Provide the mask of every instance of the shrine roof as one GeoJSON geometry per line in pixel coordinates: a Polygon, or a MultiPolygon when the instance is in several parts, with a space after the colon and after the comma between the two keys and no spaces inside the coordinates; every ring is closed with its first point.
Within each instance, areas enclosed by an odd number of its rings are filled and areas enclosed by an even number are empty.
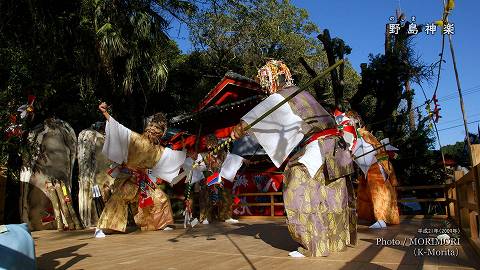
{"type": "Polygon", "coordinates": [[[223,127],[236,124],[240,118],[263,99],[266,95],[258,83],[253,80],[239,74],[229,71],[224,76],[220,82],[200,101],[196,109],[192,112],[179,115],[171,118],[169,126],[196,134],[199,126],[202,125],[202,132],[208,132],[223,127]]]}

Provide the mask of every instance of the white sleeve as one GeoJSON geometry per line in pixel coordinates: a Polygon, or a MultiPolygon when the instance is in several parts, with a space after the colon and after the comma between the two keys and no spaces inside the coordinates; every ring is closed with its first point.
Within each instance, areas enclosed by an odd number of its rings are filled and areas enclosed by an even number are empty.
{"type": "Polygon", "coordinates": [[[205,178],[203,172],[207,170],[206,164],[204,163],[203,158],[200,154],[197,155],[197,159],[195,162],[199,164],[193,171],[192,174],[191,184],[198,182],[203,179],[205,178]]]}
{"type": "MultiPolygon", "coordinates": [[[[258,141],[277,168],[280,167],[283,162],[304,137],[301,127],[303,120],[297,115],[293,111],[289,104],[285,103],[279,108],[273,112],[261,121],[252,127],[249,131],[258,141]]],[[[244,116],[241,119],[247,123],[250,124],[270,109],[285,99],[282,95],[276,93],[271,95],[260,103],[244,116]]]]}
{"type": "MultiPolygon", "coordinates": [[[[199,154],[196,161],[195,162],[200,164],[193,169],[191,177],[191,182],[192,184],[204,179],[204,176],[202,172],[206,170],[206,167],[200,154],[199,154]]],[[[183,165],[183,168],[187,175],[192,170],[193,164],[194,162],[192,158],[188,157],[185,161],[183,165]]]]}
{"type": "Polygon", "coordinates": [[[103,147],[102,152],[107,158],[116,163],[121,164],[127,161],[128,155],[128,147],[130,142],[131,130],[118,123],[111,115],[106,123],[105,132],[106,133],[103,147]]]}
{"type": "Polygon", "coordinates": [[[165,148],[160,159],[151,170],[153,176],[160,178],[170,183],[179,173],[180,169],[185,162],[186,156],[186,152],[173,150],[169,148],[165,148]]]}
{"type": "Polygon", "coordinates": [[[239,170],[243,163],[244,159],[240,156],[236,155],[237,154],[228,153],[222,165],[220,172],[220,176],[232,182],[233,182],[238,170],[239,170]]]}
{"type": "Polygon", "coordinates": [[[305,153],[303,155],[299,160],[300,163],[304,164],[308,171],[311,177],[313,178],[324,162],[324,159],[321,152],[319,143],[317,140],[313,140],[315,141],[310,142],[306,147],[305,153]]]}
{"type": "Polygon", "coordinates": [[[354,149],[353,147],[352,152],[355,157],[360,157],[354,159],[355,162],[360,168],[364,174],[366,176],[371,165],[377,162],[375,155],[376,155],[376,151],[373,151],[374,147],[370,144],[366,142],[363,138],[359,138],[356,143],[354,149]]]}

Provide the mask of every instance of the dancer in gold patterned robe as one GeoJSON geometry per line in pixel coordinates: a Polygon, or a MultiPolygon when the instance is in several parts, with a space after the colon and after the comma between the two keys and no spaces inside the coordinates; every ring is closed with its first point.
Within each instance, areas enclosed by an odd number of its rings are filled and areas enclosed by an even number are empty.
{"type": "Polygon", "coordinates": [[[159,178],[170,182],[177,176],[186,156],[185,152],[172,150],[161,146],[159,141],[166,129],[166,120],[162,113],[156,114],[147,126],[143,134],[138,134],[124,127],[108,114],[106,104],[102,103],[99,108],[107,119],[105,143],[102,152],[112,161],[120,165],[114,169],[117,176],[112,190],[113,194],[107,203],[98,222],[96,235],[101,237],[104,233],[100,229],[105,229],[123,232],[126,230],[129,204],[138,201],[138,212],[135,216],[135,223],[143,230],[155,230],[164,229],[168,225],[173,223],[173,216],[169,198],[160,188],[156,187],[155,179],[159,178]]]}
{"type": "MultiPolygon", "coordinates": [[[[326,256],[331,252],[346,250],[347,246],[355,242],[356,234],[356,223],[350,231],[350,222],[355,223],[357,219],[351,219],[348,201],[348,195],[346,179],[353,171],[351,156],[337,129],[335,120],[307,91],[303,91],[254,126],[248,131],[262,146],[276,167],[280,167],[283,162],[290,156],[285,172],[284,204],[287,215],[287,223],[291,236],[302,246],[296,251],[290,252],[290,256],[295,257],[314,256],[326,256]]],[[[231,135],[235,140],[244,135],[246,126],[290,95],[299,89],[293,84],[289,70],[281,61],[272,60],[259,70],[258,76],[260,83],[271,95],[250,111],[234,129],[231,135]]]]}

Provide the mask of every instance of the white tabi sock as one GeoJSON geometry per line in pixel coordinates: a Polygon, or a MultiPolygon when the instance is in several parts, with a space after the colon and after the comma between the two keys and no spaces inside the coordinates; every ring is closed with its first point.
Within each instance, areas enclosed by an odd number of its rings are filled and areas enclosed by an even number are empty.
{"type": "Polygon", "coordinates": [[[198,224],[199,222],[197,218],[196,218],[190,222],[190,224],[192,228],[198,224]]]}
{"type": "Polygon", "coordinates": [[[380,220],[376,222],[369,227],[371,229],[376,229],[385,228],[387,227],[386,223],[382,220],[380,220]]]}
{"type": "Polygon", "coordinates": [[[202,223],[202,224],[206,225],[210,224],[209,223],[208,219],[205,219],[202,223]]]}
{"type": "Polygon", "coordinates": [[[386,228],[387,226],[386,222],[384,220],[380,220],[377,222],[379,222],[382,227],[382,228],[386,228]]]}
{"type": "Polygon", "coordinates": [[[166,227],[162,230],[166,231],[170,231],[175,229],[172,228],[167,226],[168,227],[166,227]]]}
{"type": "Polygon", "coordinates": [[[297,251],[293,251],[289,253],[289,256],[292,257],[297,258],[301,258],[305,257],[303,254],[297,251]]]}
{"type": "Polygon", "coordinates": [[[238,223],[240,222],[236,219],[231,218],[224,221],[227,223],[238,223]]]}
{"type": "Polygon", "coordinates": [[[106,236],[103,231],[103,230],[96,228],[95,230],[94,237],[97,238],[105,238],[106,236]]]}

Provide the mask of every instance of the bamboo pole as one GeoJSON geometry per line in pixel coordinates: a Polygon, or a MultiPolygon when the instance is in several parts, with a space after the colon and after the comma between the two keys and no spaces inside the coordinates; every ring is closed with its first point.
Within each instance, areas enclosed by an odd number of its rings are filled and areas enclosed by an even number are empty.
{"type": "Polygon", "coordinates": [[[448,35],[449,42],[452,59],[455,75],[458,93],[459,95],[459,100],[463,119],[467,142],[469,154],[470,161],[473,169],[474,166],[473,161],[473,157],[472,153],[471,144],[469,136],[467,117],[465,111],[463,97],[462,93],[461,88],[458,71],[456,63],[456,59],[451,35],[448,35]]]}
{"type": "MultiPolygon", "coordinates": [[[[475,168],[474,155],[469,134],[467,117],[466,115],[459,77],[456,61],[455,53],[451,34],[448,34],[449,44],[453,64],[459,99],[464,125],[466,136],[470,161],[473,170],[475,190],[477,194],[476,199],[476,206],[479,207],[480,205],[480,179],[477,166],[475,168]]],[[[450,11],[454,6],[446,5],[444,0],[444,14],[443,25],[448,24],[448,16],[450,13],[450,11]]],[[[476,234],[475,237],[472,236],[473,239],[478,239],[478,229],[476,226],[472,226],[473,222],[470,222],[470,225],[471,232],[476,234]]],[[[472,213],[470,213],[470,221],[472,220],[472,213]]],[[[476,225],[475,221],[474,225],[476,225]]]]}
{"type": "MultiPolygon", "coordinates": [[[[455,54],[451,34],[448,34],[449,45],[453,64],[458,93],[459,95],[459,100],[463,119],[467,142],[469,154],[470,162],[473,168],[474,166],[473,161],[473,157],[469,135],[467,118],[464,107],[463,95],[462,94],[458,71],[457,67],[455,54]]],[[[448,18],[450,12],[453,7],[449,7],[444,0],[443,3],[444,7],[443,22],[443,27],[449,23],[448,18]]],[[[444,31],[442,35],[445,35],[444,31]]]]}

